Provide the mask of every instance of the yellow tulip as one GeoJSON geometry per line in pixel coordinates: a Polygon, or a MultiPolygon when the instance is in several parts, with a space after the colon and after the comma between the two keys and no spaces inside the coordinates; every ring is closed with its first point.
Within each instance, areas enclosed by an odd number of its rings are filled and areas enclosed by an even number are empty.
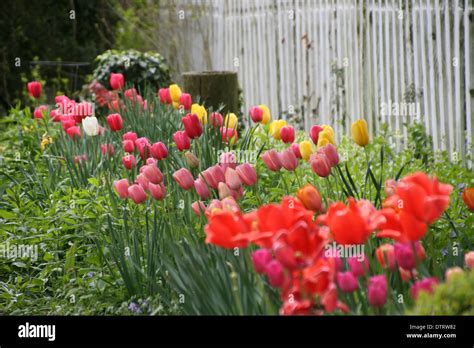
{"type": "Polygon", "coordinates": [[[263,124],[267,124],[270,121],[271,117],[270,111],[268,107],[266,105],[262,104],[258,106],[263,110],[263,117],[261,122],[259,123],[263,124]]]}
{"type": "Polygon", "coordinates": [[[173,84],[169,86],[169,91],[171,98],[173,102],[179,102],[179,99],[182,93],[181,89],[180,88],[177,84],[173,84]]]}
{"type": "Polygon", "coordinates": [[[228,113],[225,117],[223,125],[227,128],[230,128],[235,129],[237,125],[238,121],[238,120],[237,116],[233,113],[228,113]]]}
{"type": "Polygon", "coordinates": [[[320,148],[328,144],[332,144],[335,145],[334,135],[334,131],[328,126],[326,126],[330,128],[324,128],[324,125],[323,127],[323,131],[320,132],[318,138],[317,148],[320,148]]]}
{"type": "Polygon", "coordinates": [[[280,132],[281,128],[287,125],[286,121],[284,120],[275,120],[271,122],[269,128],[269,133],[274,139],[279,140],[281,139],[281,135],[280,132]]]}
{"type": "Polygon", "coordinates": [[[174,109],[177,110],[178,110],[180,105],[179,102],[174,102],[173,100],[172,104],[174,109]]]}
{"type": "Polygon", "coordinates": [[[305,141],[307,140],[303,141],[299,144],[299,147],[302,158],[306,161],[308,161],[313,151],[312,150],[312,146],[310,141],[305,141]]]}
{"type": "Polygon", "coordinates": [[[369,143],[369,139],[367,122],[363,119],[359,119],[352,124],[351,129],[352,139],[353,137],[354,142],[360,146],[364,147],[369,143]]]}
{"type": "Polygon", "coordinates": [[[335,136],[335,133],[332,127],[328,125],[322,125],[323,130],[327,130],[330,134],[332,138],[333,140],[335,136]]]}
{"type": "Polygon", "coordinates": [[[191,113],[196,114],[202,124],[207,124],[207,117],[208,115],[206,110],[204,107],[204,106],[197,104],[192,104],[191,109],[191,113]]]}

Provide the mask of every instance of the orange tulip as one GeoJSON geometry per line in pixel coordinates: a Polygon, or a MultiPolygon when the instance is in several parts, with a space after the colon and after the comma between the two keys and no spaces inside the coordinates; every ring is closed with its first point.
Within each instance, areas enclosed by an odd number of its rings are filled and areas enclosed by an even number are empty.
{"type": "Polygon", "coordinates": [[[463,200],[470,211],[474,211],[474,187],[470,187],[472,188],[467,188],[463,191],[462,196],[463,200]]]}

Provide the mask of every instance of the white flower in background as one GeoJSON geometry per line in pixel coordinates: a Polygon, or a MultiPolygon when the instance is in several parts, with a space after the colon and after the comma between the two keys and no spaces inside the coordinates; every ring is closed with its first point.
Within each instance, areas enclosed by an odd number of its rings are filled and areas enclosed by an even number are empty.
{"type": "Polygon", "coordinates": [[[89,136],[94,136],[98,135],[99,131],[99,126],[97,118],[94,116],[89,116],[91,117],[87,117],[82,120],[82,125],[85,133],[89,136]]]}

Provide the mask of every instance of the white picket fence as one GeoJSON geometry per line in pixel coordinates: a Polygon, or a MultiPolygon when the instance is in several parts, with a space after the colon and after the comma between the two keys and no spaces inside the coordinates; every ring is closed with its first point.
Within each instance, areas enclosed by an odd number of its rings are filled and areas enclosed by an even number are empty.
{"type": "Polygon", "coordinates": [[[452,157],[463,156],[471,147],[474,136],[474,116],[472,111],[474,50],[470,44],[474,29],[471,0],[235,0],[195,0],[178,2],[172,10],[181,18],[176,29],[184,33],[178,47],[187,51],[187,64],[180,64],[180,70],[237,70],[244,95],[245,110],[254,105],[263,103],[269,106],[274,117],[300,116],[305,130],[314,124],[332,124],[338,134],[349,134],[351,121],[365,117],[372,133],[378,132],[384,123],[397,134],[397,145],[406,140],[406,124],[419,119],[433,139],[435,149],[447,150],[452,157]]]}

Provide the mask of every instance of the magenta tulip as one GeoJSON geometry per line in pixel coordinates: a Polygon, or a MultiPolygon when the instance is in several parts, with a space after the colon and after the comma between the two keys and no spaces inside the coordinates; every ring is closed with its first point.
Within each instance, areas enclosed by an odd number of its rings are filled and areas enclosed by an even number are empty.
{"type": "Polygon", "coordinates": [[[266,249],[259,249],[251,253],[252,262],[256,272],[262,274],[266,273],[266,268],[268,264],[272,259],[272,254],[270,250],[266,249]]]}
{"type": "Polygon", "coordinates": [[[369,304],[373,307],[382,307],[386,303],[388,294],[387,287],[387,281],[385,275],[378,275],[370,278],[368,286],[368,300],[369,304]]]}
{"type": "Polygon", "coordinates": [[[354,276],[352,272],[338,272],[337,275],[337,283],[341,291],[344,292],[348,293],[357,290],[358,286],[358,282],[356,277],[354,276]]]}
{"type": "Polygon", "coordinates": [[[256,106],[255,106],[250,109],[249,113],[253,122],[256,123],[258,123],[262,121],[264,112],[263,111],[260,107],[256,106]]]}

